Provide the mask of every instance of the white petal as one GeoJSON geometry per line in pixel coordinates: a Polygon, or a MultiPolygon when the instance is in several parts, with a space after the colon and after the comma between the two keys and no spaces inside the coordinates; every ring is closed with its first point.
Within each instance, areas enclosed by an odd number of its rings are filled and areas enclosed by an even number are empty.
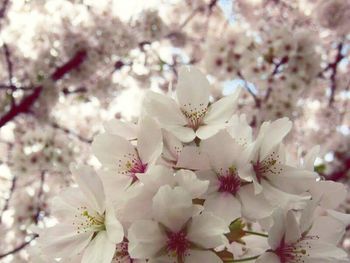
{"type": "Polygon", "coordinates": [[[196,132],[196,136],[201,139],[203,140],[209,138],[214,135],[218,132],[226,127],[226,125],[224,124],[208,124],[200,126],[196,132]]]}
{"type": "Polygon", "coordinates": [[[155,194],[161,186],[166,185],[174,186],[175,184],[175,179],[173,170],[171,168],[159,165],[155,165],[151,167],[150,167],[147,173],[143,174],[139,176],[140,182],[144,184],[146,190],[152,192],[155,194]]]}
{"type": "Polygon", "coordinates": [[[316,145],[309,151],[308,152],[304,158],[303,167],[304,168],[308,170],[312,171],[314,170],[314,166],[315,160],[319,154],[320,150],[320,146],[318,145],[316,145]]]}
{"type": "Polygon", "coordinates": [[[115,205],[119,205],[126,199],[125,190],[129,187],[132,182],[133,178],[132,177],[124,176],[120,176],[117,171],[113,170],[98,170],[98,173],[103,183],[107,199],[112,201],[115,205]]]}
{"type": "Polygon", "coordinates": [[[91,167],[84,165],[78,166],[80,167],[75,167],[71,166],[71,171],[73,175],[75,180],[79,186],[80,189],[83,193],[87,199],[89,206],[93,208],[93,209],[101,214],[105,211],[105,195],[103,185],[101,180],[96,173],[91,167]]]}
{"type": "Polygon", "coordinates": [[[153,216],[152,211],[152,198],[154,197],[154,193],[143,189],[145,188],[143,187],[139,194],[128,199],[124,205],[123,222],[133,222],[137,220],[146,219],[152,219],[153,216]]]}
{"type": "Polygon", "coordinates": [[[320,199],[320,205],[325,208],[332,209],[338,208],[338,207],[345,199],[347,195],[347,191],[345,185],[341,183],[329,181],[320,181],[314,183],[309,190],[313,197],[313,198],[317,200],[320,199]]]}
{"type": "Polygon", "coordinates": [[[185,189],[192,195],[192,199],[199,198],[207,191],[209,183],[209,181],[205,180],[206,181],[198,179],[196,174],[193,172],[189,170],[185,170],[181,169],[176,174],[175,178],[179,186],[185,189]]]}
{"type": "Polygon", "coordinates": [[[335,263],[333,262],[342,263],[349,262],[348,256],[346,252],[332,244],[331,244],[316,240],[311,240],[313,241],[305,241],[300,242],[307,250],[308,255],[303,258],[303,259],[308,261],[305,262],[316,263],[320,263],[318,262],[327,263],[335,263]]]}
{"type": "Polygon", "coordinates": [[[182,150],[179,156],[178,161],[176,165],[176,167],[194,170],[205,170],[210,168],[210,165],[209,160],[207,155],[201,152],[200,148],[199,148],[195,146],[185,146],[182,150]]]}
{"type": "Polygon", "coordinates": [[[277,255],[271,252],[267,252],[265,253],[256,260],[256,263],[282,263],[277,255]]]}
{"type": "MultiPolygon", "coordinates": [[[[113,135],[104,133],[106,134],[101,134],[96,136],[92,144],[92,149],[94,154],[105,167],[107,166],[114,169],[118,169],[119,161],[124,165],[129,159],[129,154],[136,155],[135,147],[127,140],[117,135],[113,135]]],[[[119,170],[125,170],[124,166],[119,170]]]]}
{"type": "Polygon", "coordinates": [[[136,124],[128,122],[125,122],[117,119],[113,119],[104,124],[104,127],[107,133],[120,136],[128,140],[136,139],[137,137],[137,130],[138,128],[136,124]]]}
{"type": "Polygon", "coordinates": [[[273,216],[273,224],[269,231],[268,236],[268,242],[272,249],[275,249],[279,247],[284,236],[286,231],[285,218],[283,210],[278,208],[274,211],[273,216]]]}
{"type": "Polygon", "coordinates": [[[333,218],[328,216],[319,216],[314,219],[312,226],[308,235],[312,235],[319,236],[320,240],[323,242],[331,243],[332,244],[337,245],[344,235],[345,233],[345,225],[341,222],[336,219],[333,218]]]}
{"type": "Polygon", "coordinates": [[[189,250],[186,254],[186,256],[184,262],[187,263],[221,263],[222,261],[214,252],[208,251],[193,250],[189,250]]]}
{"type": "Polygon", "coordinates": [[[318,177],[317,173],[307,170],[293,167],[285,165],[276,164],[274,170],[281,171],[277,174],[270,173],[268,176],[270,182],[277,188],[286,192],[294,194],[299,194],[309,190],[310,186],[315,183],[318,177]]]}
{"type": "Polygon", "coordinates": [[[155,219],[174,232],[180,231],[184,225],[191,217],[193,213],[192,197],[186,190],[180,187],[176,187],[173,189],[168,185],[160,187],[156,195],[154,196],[152,209],[155,219]]]}
{"type": "Polygon", "coordinates": [[[158,223],[150,220],[141,220],[133,223],[128,231],[128,238],[129,242],[128,249],[130,256],[137,259],[143,259],[152,258],[160,249],[166,245],[166,238],[159,227],[158,223]]]}
{"type": "Polygon", "coordinates": [[[263,124],[261,129],[263,130],[262,135],[259,131],[259,135],[257,140],[261,140],[260,143],[260,160],[262,160],[270,153],[272,149],[278,145],[289,132],[291,130],[292,126],[292,122],[287,118],[282,118],[277,120],[270,123],[263,124]],[[261,136],[263,138],[258,138],[261,136]]]}
{"type": "Polygon", "coordinates": [[[211,194],[212,193],[217,192],[220,186],[220,182],[218,180],[218,175],[212,170],[206,170],[202,171],[196,171],[196,173],[199,179],[209,181],[209,187],[208,185],[207,195],[211,194]]]}
{"type": "Polygon", "coordinates": [[[288,244],[292,244],[294,243],[301,238],[301,232],[296,218],[292,210],[290,210],[287,212],[286,223],[287,226],[285,236],[285,242],[288,244]]]}
{"type": "Polygon", "coordinates": [[[175,136],[181,141],[187,143],[193,141],[193,140],[196,136],[196,134],[192,128],[180,126],[165,126],[167,127],[163,127],[170,132],[175,136]]]}
{"type": "Polygon", "coordinates": [[[183,145],[181,141],[175,136],[170,132],[164,129],[163,131],[162,129],[163,135],[163,143],[164,149],[163,147],[163,152],[162,156],[167,160],[177,162],[179,154],[180,154],[183,147],[183,145]]]}
{"type": "Polygon", "coordinates": [[[70,218],[75,215],[78,207],[87,206],[88,206],[88,199],[87,201],[84,195],[79,188],[75,187],[70,187],[63,190],[62,191],[59,195],[51,199],[49,203],[51,206],[51,212],[56,218],[60,220],[64,220],[68,218],[70,218]]]}
{"type": "Polygon", "coordinates": [[[124,236],[124,231],[123,227],[120,222],[116,219],[115,211],[111,204],[108,204],[107,207],[105,215],[105,225],[108,238],[112,243],[119,243],[123,240],[124,236]]]}
{"type": "Polygon", "coordinates": [[[232,137],[240,144],[242,145],[249,144],[252,142],[252,129],[250,125],[248,123],[245,115],[243,114],[239,116],[238,115],[234,115],[230,120],[228,124],[227,130],[232,137]]]}
{"type": "Polygon", "coordinates": [[[221,131],[212,137],[201,142],[200,147],[203,153],[206,153],[209,157],[209,159],[213,167],[216,172],[220,172],[222,169],[226,170],[234,164],[237,157],[241,152],[243,150],[241,146],[237,144],[233,138],[229,134],[227,131],[221,131]]]}
{"type": "Polygon", "coordinates": [[[268,201],[269,201],[271,205],[277,207],[277,206],[287,209],[285,210],[293,209],[298,209],[296,210],[304,209],[306,206],[306,202],[311,198],[308,194],[307,196],[290,194],[280,190],[276,188],[269,183],[264,180],[263,180],[261,184],[263,187],[263,194],[268,201]]]}
{"type": "Polygon", "coordinates": [[[227,193],[215,193],[210,195],[209,195],[205,201],[204,206],[205,210],[209,212],[211,212],[225,221],[226,225],[228,225],[233,221],[238,218],[241,217],[241,205],[239,201],[232,195],[227,193]]]}
{"type": "Polygon", "coordinates": [[[82,259],[81,263],[97,263],[95,262],[104,263],[109,263],[111,262],[114,255],[115,254],[116,244],[109,241],[107,237],[106,231],[100,231],[94,238],[89,245],[85,250],[82,259]]]}
{"type": "Polygon", "coordinates": [[[203,212],[199,215],[193,217],[190,225],[188,231],[187,237],[190,241],[207,249],[215,248],[225,243],[225,239],[224,234],[229,232],[229,228],[222,219],[213,215],[212,213],[203,212]]]}
{"type": "Polygon", "coordinates": [[[187,111],[193,110],[195,111],[199,111],[202,109],[207,107],[209,100],[210,85],[205,75],[200,71],[196,68],[191,66],[184,66],[179,69],[179,73],[178,82],[176,86],[176,93],[177,97],[180,107],[187,111]]]}
{"type": "Polygon", "coordinates": [[[255,196],[254,189],[254,188],[252,184],[242,186],[238,192],[238,196],[241,201],[242,207],[242,215],[252,220],[255,220],[264,218],[269,216],[272,214],[273,208],[262,194],[256,195],[255,196]]]}
{"type": "Polygon", "coordinates": [[[215,124],[224,123],[228,121],[232,116],[234,112],[236,109],[237,100],[238,100],[241,89],[237,88],[234,93],[228,96],[222,98],[211,105],[210,105],[203,121],[207,124],[215,124]]]}
{"type": "Polygon", "coordinates": [[[182,126],[187,124],[187,121],[176,102],[171,98],[167,96],[150,91],[147,91],[143,103],[143,107],[146,113],[155,118],[163,125],[177,125],[182,126]]]}
{"type": "Polygon", "coordinates": [[[53,257],[61,257],[65,258],[73,256],[78,254],[88,245],[93,234],[92,232],[77,234],[77,229],[72,225],[67,225],[62,224],[49,228],[44,231],[43,235],[38,238],[38,242],[42,249],[44,254],[53,257]]]}
{"type": "Polygon", "coordinates": [[[346,226],[350,225],[350,214],[346,214],[338,212],[339,211],[331,210],[327,210],[328,215],[340,221],[341,223],[342,221],[342,224],[346,226]]]}
{"type": "Polygon", "coordinates": [[[307,201],[306,206],[302,211],[301,213],[300,220],[299,218],[301,232],[303,233],[309,230],[313,222],[315,215],[316,217],[316,213],[315,211],[318,206],[319,200],[315,199],[314,199],[307,201]]]}
{"type": "Polygon", "coordinates": [[[162,151],[163,144],[162,143],[162,135],[161,130],[156,121],[147,116],[143,116],[140,120],[139,124],[139,128],[137,146],[138,152],[143,163],[149,163],[156,160],[160,155],[162,151]]]}

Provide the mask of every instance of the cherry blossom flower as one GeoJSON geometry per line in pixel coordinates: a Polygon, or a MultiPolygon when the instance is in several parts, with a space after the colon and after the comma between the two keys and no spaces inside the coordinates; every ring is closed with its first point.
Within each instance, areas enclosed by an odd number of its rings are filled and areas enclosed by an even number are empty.
{"type": "Polygon", "coordinates": [[[241,216],[241,209],[242,203],[247,206],[251,205],[248,200],[244,200],[248,202],[241,202],[239,194],[247,189],[244,185],[248,184],[249,182],[240,177],[239,171],[241,166],[246,166],[248,161],[248,155],[246,149],[235,141],[227,131],[221,131],[209,139],[208,139],[201,142],[201,148],[203,152],[207,153],[212,166],[212,170],[204,171],[199,173],[200,178],[204,178],[210,181],[210,186],[205,198],[204,206],[206,210],[212,212],[216,215],[224,219],[228,226],[233,221],[241,216]]]}
{"type": "Polygon", "coordinates": [[[115,246],[123,240],[124,234],[123,227],[117,219],[113,208],[106,198],[102,183],[95,172],[89,166],[82,166],[78,168],[71,168],[76,182],[79,188],[68,188],[59,196],[54,200],[53,212],[60,221],[58,225],[46,229],[41,233],[38,241],[40,247],[45,254],[53,258],[70,258],[78,255],[82,255],[81,262],[111,262],[115,252],[115,246]]]}
{"type": "MultiPolygon", "coordinates": [[[[145,116],[139,120],[139,126],[137,130],[137,139],[135,144],[128,140],[132,138],[134,134],[130,133],[128,139],[122,137],[122,128],[121,133],[117,134],[114,132],[113,124],[123,126],[123,124],[119,122],[115,122],[109,124],[106,133],[96,136],[93,142],[92,146],[94,154],[98,158],[102,165],[101,173],[109,188],[113,186],[120,185],[127,186],[139,180],[138,175],[144,173],[156,162],[160,155],[162,150],[162,136],[160,128],[154,120],[149,117],[145,116]],[[115,176],[119,176],[119,180],[113,180],[115,176]]],[[[129,129],[134,129],[130,125],[129,129]]]]}
{"type": "Polygon", "coordinates": [[[301,216],[300,223],[292,211],[288,211],[286,217],[282,210],[277,210],[274,214],[274,222],[269,232],[269,237],[268,239],[271,249],[258,258],[256,262],[261,263],[269,262],[274,263],[292,263],[303,262],[307,263],[318,262],[348,262],[347,253],[336,246],[339,240],[339,236],[335,238],[337,242],[334,242],[334,236],[339,235],[339,232],[334,232],[334,229],[329,227],[330,223],[334,228],[337,223],[325,217],[318,221],[306,223],[307,213],[304,213],[305,217],[301,216]]]}
{"type": "Polygon", "coordinates": [[[192,202],[192,197],[187,191],[180,187],[171,188],[170,186],[162,186],[154,197],[152,207],[154,220],[143,220],[135,221],[131,226],[128,232],[129,246],[129,253],[133,258],[148,259],[152,262],[223,262],[212,250],[222,244],[225,240],[224,233],[228,232],[229,230],[222,220],[210,213],[204,212],[200,214],[196,214],[196,210],[192,202]]]}
{"type": "Polygon", "coordinates": [[[205,139],[213,135],[225,127],[227,122],[231,117],[235,109],[235,104],[239,95],[240,89],[237,89],[233,94],[221,99],[213,104],[209,104],[209,95],[210,85],[204,74],[194,67],[182,67],[179,71],[179,78],[176,88],[177,102],[171,98],[163,95],[152,92],[147,93],[144,100],[144,109],[150,115],[155,117],[161,124],[163,128],[171,132],[183,142],[191,142],[197,137],[201,139],[205,139]]]}
{"type": "Polygon", "coordinates": [[[142,219],[152,219],[152,200],[158,191],[160,187],[167,185],[171,187],[179,186],[186,190],[191,195],[192,199],[201,199],[208,189],[209,181],[205,180],[200,180],[194,172],[182,169],[175,172],[170,168],[160,165],[156,165],[151,168],[147,174],[140,175],[140,182],[141,184],[126,201],[124,207],[125,214],[123,218],[124,222],[131,222],[142,219]]]}

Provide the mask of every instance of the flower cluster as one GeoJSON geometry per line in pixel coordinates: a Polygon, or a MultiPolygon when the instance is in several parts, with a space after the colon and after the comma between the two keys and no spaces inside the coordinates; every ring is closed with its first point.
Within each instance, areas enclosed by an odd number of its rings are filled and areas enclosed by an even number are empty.
{"type": "Polygon", "coordinates": [[[314,171],[314,162],[319,148],[314,148],[301,160],[294,160],[289,156],[283,141],[292,128],[292,123],[287,117],[263,123],[256,135],[248,124],[245,116],[234,114],[241,89],[236,89],[232,94],[212,103],[210,96],[210,85],[204,74],[194,67],[181,67],[179,73],[175,98],[149,91],[145,94],[142,113],[137,124],[113,120],[105,124],[105,133],[96,136],[91,147],[100,164],[97,170],[85,165],[71,168],[77,186],[66,189],[57,197],[52,200],[52,213],[57,221],[56,225],[42,229],[35,229],[39,236],[37,242],[38,256],[49,262],[109,263],[114,262],[257,262],[261,263],[334,262],[348,262],[347,254],[337,246],[350,222],[350,217],[337,211],[338,206],[346,197],[346,189],[342,184],[323,180],[314,171]]]}

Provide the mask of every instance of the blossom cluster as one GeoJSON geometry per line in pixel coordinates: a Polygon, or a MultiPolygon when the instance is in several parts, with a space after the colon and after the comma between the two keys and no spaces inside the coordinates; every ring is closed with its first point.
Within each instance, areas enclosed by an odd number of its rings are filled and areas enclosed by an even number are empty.
{"type": "Polygon", "coordinates": [[[142,113],[137,124],[129,123],[114,119],[105,124],[105,132],[96,136],[92,144],[92,149],[100,164],[95,168],[85,165],[72,166],[71,171],[77,185],[63,190],[51,203],[56,224],[42,229],[32,229],[39,235],[34,256],[38,262],[81,262],[85,263],[136,262],[257,262],[261,263],[332,262],[349,262],[348,255],[338,245],[350,220],[350,216],[336,210],[347,195],[345,186],[339,183],[322,180],[314,170],[314,162],[319,150],[316,146],[298,161],[290,157],[283,141],[292,128],[292,122],[287,118],[264,122],[255,135],[244,115],[236,114],[237,101],[241,91],[238,87],[233,93],[212,103],[210,96],[210,85],[205,75],[194,67],[181,67],[174,97],[150,91],[146,92],[142,106],[142,113]]]}

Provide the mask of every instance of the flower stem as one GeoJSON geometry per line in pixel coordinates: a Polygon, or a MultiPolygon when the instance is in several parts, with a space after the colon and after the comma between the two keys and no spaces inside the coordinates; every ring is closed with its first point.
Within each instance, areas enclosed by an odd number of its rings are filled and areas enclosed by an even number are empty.
{"type": "Polygon", "coordinates": [[[244,262],[252,260],[254,260],[260,257],[260,255],[259,255],[257,256],[256,256],[245,258],[234,260],[235,259],[231,260],[224,260],[226,259],[222,260],[226,263],[231,263],[240,262],[244,262]]]}
{"type": "Polygon", "coordinates": [[[248,234],[255,235],[263,237],[266,237],[267,239],[268,235],[267,234],[259,233],[260,232],[248,231],[244,230],[244,232],[248,234]]]}

